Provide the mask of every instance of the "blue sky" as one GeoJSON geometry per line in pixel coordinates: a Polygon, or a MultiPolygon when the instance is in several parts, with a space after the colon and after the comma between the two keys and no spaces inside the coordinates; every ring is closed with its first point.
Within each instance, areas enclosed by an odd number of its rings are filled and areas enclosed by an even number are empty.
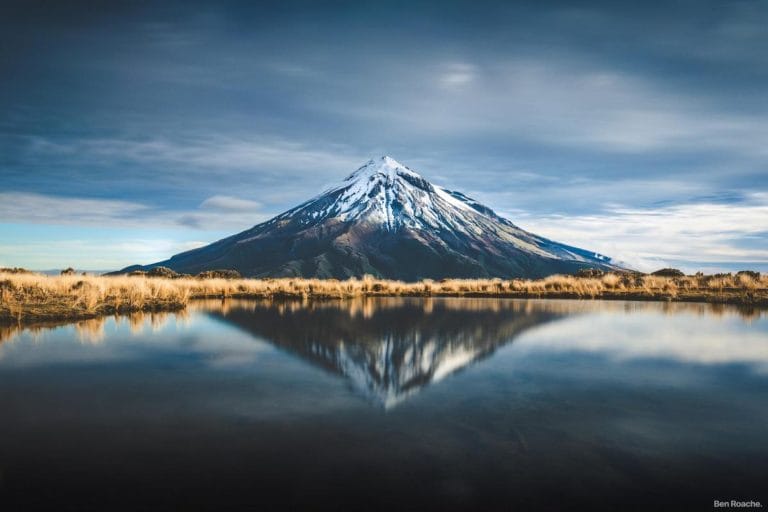
{"type": "Polygon", "coordinates": [[[756,1],[691,2],[402,2],[110,2],[98,3],[2,2],[0,23],[0,267],[109,269],[153,261],[255,225],[321,191],[372,157],[387,153],[436,183],[466,192],[530,231],[607,254],[647,270],[668,264],[691,270],[768,268],[768,3],[756,1]]]}

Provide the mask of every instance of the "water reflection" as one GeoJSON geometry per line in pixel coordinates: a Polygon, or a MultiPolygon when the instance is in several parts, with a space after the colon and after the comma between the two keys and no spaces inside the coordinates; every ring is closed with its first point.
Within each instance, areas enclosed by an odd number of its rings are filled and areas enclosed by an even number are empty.
{"type": "MultiPolygon", "coordinates": [[[[0,361],[5,353],[4,346],[24,332],[39,345],[47,332],[70,328],[81,345],[100,346],[111,336],[127,331],[141,342],[150,334],[159,334],[168,329],[197,331],[190,319],[206,317],[234,327],[318,367],[344,377],[356,391],[388,409],[427,386],[490,356],[500,347],[516,340],[518,353],[598,353],[616,360],[663,358],[685,363],[710,364],[743,363],[768,373],[768,347],[763,330],[750,328],[767,314],[765,309],[743,308],[713,304],[548,300],[518,300],[483,298],[363,298],[333,301],[203,300],[193,302],[186,311],[170,313],[154,312],[84,320],[68,324],[52,323],[27,326],[0,325],[0,361]],[[524,334],[536,326],[535,336],[524,334]],[[707,318],[707,327],[702,327],[699,320],[707,318]]],[[[212,366],[251,365],[262,348],[246,340],[197,336],[186,340],[187,350],[204,355],[212,366]]],[[[101,346],[99,360],[125,356],[125,347],[101,346]]],[[[25,355],[42,364],[46,361],[45,350],[25,355]]],[[[65,351],[50,349],[54,361],[65,351]]],[[[70,349],[67,358],[76,360],[78,353],[70,349]]]]}
{"type": "Polygon", "coordinates": [[[52,509],[64,502],[74,509],[162,510],[370,509],[374,495],[384,509],[466,510],[560,510],[565,503],[574,509],[705,510],[718,498],[736,497],[764,501],[765,474],[768,467],[768,320],[764,311],[698,304],[579,301],[402,298],[314,302],[199,301],[183,313],[109,317],[62,325],[0,327],[0,510],[52,509]],[[371,407],[361,394],[377,403],[394,408],[371,407]]]}
{"type": "Polygon", "coordinates": [[[513,312],[517,314],[530,314],[536,312],[544,312],[562,317],[566,316],[591,313],[639,313],[646,312],[668,316],[681,314],[714,317],[739,317],[746,322],[750,323],[768,315],[768,310],[749,306],[739,307],[722,304],[696,303],[556,300],[523,300],[471,298],[371,298],[336,301],[268,301],[245,299],[205,299],[193,301],[186,310],[171,312],[139,312],[112,317],[103,317],[78,321],[37,322],[33,324],[0,323],[0,345],[13,339],[24,332],[34,335],[67,326],[77,326],[81,340],[92,342],[104,339],[104,325],[111,320],[119,325],[126,323],[130,328],[131,333],[138,336],[147,331],[160,332],[170,319],[182,326],[189,323],[191,315],[210,312],[225,317],[233,310],[270,306],[281,314],[302,310],[315,311],[326,309],[333,309],[345,312],[351,317],[371,318],[376,310],[397,308],[408,302],[417,303],[425,315],[432,314],[436,303],[440,303],[440,312],[459,311],[513,312]]]}
{"type": "MultiPolygon", "coordinates": [[[[174,312],[137,312],[125,315],[119,315],[112,317],[99,317],[74,321],[47,321],[30,324],[22,324],[14,323],[6,324],[0,323],[0,347],[5,342],[10,342],[23,333],[27,333],[35,337],[40,337],[43,333],[59,329],[64,327],[73,326],[77,334],[77,338],[83,343],[98,344],[104,341],[106,336],[105,327],[110,320],[118,326],[125,324],[129,326],[131,334],[137,336],[147,331],[160,332],[172,318],[176,323],[182,324],[189,319],[189,312],[183,310],[174,312]]],[[[199,311],[201,305],[196,305],[192,310],[199,311]]],[[[209,307],[215,303],[207,302],[204,306],[209,307]]]]}
{"type": "Polygon", "coordinates": [[[290,302],[228,303],[218,310],[209,310],[210,315],[240,328],[312,363],[347,378],[358,391],[385,407],[391,407],[424,387],[492,354],[498,347],[513,340],[526,329],[563,317],[567,312],[558,308],[535,308],[529,303],[499,300],[469,299],[461,301],[438,299],[386,298],[328,302],[290,302]]]}
{"type": "Polygon", "coordinates": [[[551,324],[537,331],[536,337],[523,341],[520,351],[575,352],[601,353],[618,359],[647,358],[665,358],[687,363],[747,363],[768,370],[768,346],[764,333],[748,327],[766,311],[753,308],[737,308],[714,304],[574,301],[426,298],[369,298],[340,301],[211,301],[198,303],[195,307],[318,366],[347,378],[355,389],[386,408],[394,406],[428,385],[487,357],[531,328],[551,324]],[[707,316],[726,322],[714,323],[705,330],[695,329],[698,319],[707,316]],[[670,318],[661,330],[658,325],[659,316],[670,318]]]}

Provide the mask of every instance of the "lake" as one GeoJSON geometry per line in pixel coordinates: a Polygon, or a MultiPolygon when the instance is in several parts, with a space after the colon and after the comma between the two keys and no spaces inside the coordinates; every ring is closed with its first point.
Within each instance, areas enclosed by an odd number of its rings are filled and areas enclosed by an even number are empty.
{"type": "Polygon", "coordinates": [[[321,302],[197,301],[186,312],[99,319],[58,326],[0,327],[0,510],[23,510],[43,506],[64,510],[334,509],[339,510],[550,510],[582,508],[630,510],[712,510],[714,500],[768,500],[768,312],[702,304],[453,298],[380,298],[321,302]]]}

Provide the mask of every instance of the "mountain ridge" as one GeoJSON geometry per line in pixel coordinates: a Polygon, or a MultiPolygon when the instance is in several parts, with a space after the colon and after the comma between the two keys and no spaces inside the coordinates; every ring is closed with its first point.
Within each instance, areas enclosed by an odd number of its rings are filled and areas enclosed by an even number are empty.
{"type": "Polygon", "coordinates": [[[344,180],[305,202],[249,229],[201,248],[180,253],[167,260],[150,265],[128,267],[148,269],[158,266],[166,266],[178,272],[192,273],[221,268],[231,268],[248,277],[299,277],[344,278],[369,274],[377,277],[406,280],[455,277],[518,277],[535,278],[557,273],[571,273],[583,268],[620,269],[610,258],[593,252],[559,243],[523,230],[488,207],[461,193],[432,184],[421,175],[388,156],[369,161],[349,175],[344,180]]]}

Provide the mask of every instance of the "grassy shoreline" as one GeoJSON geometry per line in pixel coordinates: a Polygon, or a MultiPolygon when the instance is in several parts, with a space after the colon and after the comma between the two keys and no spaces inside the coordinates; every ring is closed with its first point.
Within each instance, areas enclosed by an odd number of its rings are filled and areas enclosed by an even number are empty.
{"type": "Polygon", "coordinates": [[[185,309],[191,300],[206,298],[267,298],[336,299],[373,296],[414,297],[470,297],[623,300],[700,302],[768,307],[768,276],[732,275],[666,277],[649,275],[611,274],[595,277],[553,276],[538,280],[465,279],[429,280],[413,283],[367,278],[342,281],[334,280],[288,278],[276,279],[209,279],[187,278],[175,279],[140,276],[80,276],[74,275],[48,276],[31,273],[0,273],[0,323],[28,323],[58,320],[79,320],[108,315],[138,312],[178,311],[185,309]]]}

